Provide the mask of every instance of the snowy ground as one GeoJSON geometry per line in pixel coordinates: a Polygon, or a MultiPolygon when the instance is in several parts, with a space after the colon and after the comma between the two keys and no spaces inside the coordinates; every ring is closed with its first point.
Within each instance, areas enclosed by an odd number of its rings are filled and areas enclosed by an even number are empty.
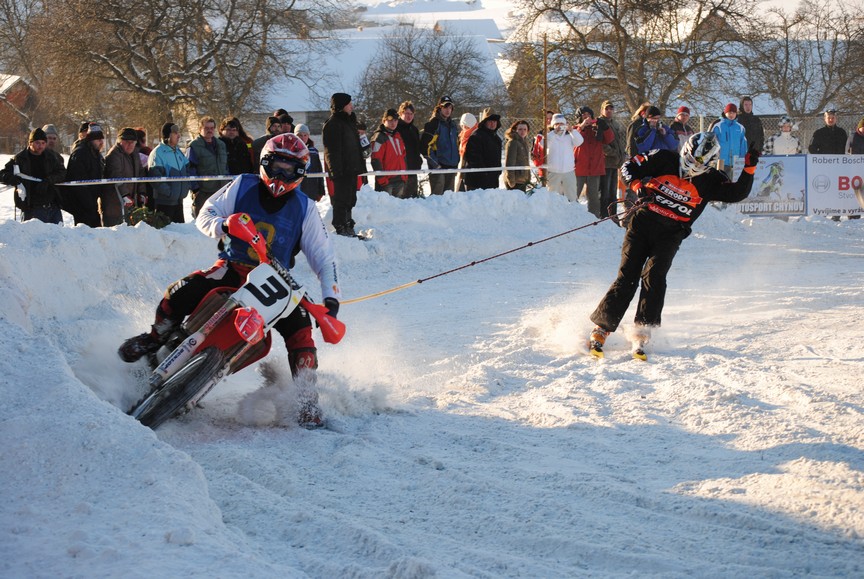
{"type": "MultiPolygon", "coordinates": [[[[143,368],[121,363],[114,351],[124,338],[144,330],[167,283],[214,260],[214,244],[188,224],[157,231],[145,226],[95,230],[13,222],[8,190],[0,190],[0,484],[0,574],[4,577],[764,577],[864,575],[864,331],[863,221],[742,219],[735,212],[707,209],[673,265],[663,328],[651,343],[648,363],[631,360],[623,330],[609,337],[607,360],[593,360],[584,351],[589,314],[616,273],[622,231],[607,222],[380,298],[343,305],[340,316],[349,327],[343,344],[320,346],[321,403],[333,429],[310,432],[293,426],[248,426],[238,416],[238,403],[261,386],[261,377],[250,368],[217,387],[199,410],[152,432],[123,413],[142,390],[143,368]]],[[[376,232],[371,242],[335,238],[345,298],[360,298],[591,222],[585,208],[554,194],[489,191],[403,201],[364,189],[354,218],[376,232]]],[[[310,289],[316,287],[302,261],[297,274],[310,289]]],[[[281,345],[270,358],[285,359],[281,345]]]]}

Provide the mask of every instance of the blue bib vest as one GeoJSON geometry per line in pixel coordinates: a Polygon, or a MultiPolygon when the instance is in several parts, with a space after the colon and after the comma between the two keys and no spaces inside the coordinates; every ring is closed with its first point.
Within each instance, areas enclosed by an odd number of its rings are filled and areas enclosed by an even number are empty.
{"type": "MultiPolygon", "coordinates": [[[[298,188],[286,194],[287,199],[284,206],[275,213],[268,213],[261,204],[259,197],[260,178],[254,175],[244,175],[231,185],[239,188],[233,212],[243,212],[250,215],[258,230],[265,239],[272,255],[288,268],[293,266],[294,258],[300,249],[299,245],[304,221],[310,201],[298,188]]],[[[253,266],[259,263],[257,255],[248,243],[229,235],[225,237],[224,249],[219,254],[220,258],[253,266]]]]}

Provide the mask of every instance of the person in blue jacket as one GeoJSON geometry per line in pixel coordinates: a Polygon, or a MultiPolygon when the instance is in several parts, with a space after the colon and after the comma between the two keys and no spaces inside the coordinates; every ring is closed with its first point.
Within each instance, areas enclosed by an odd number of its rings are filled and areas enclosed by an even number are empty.
{"type": "MultiPolygon", "coordinates": [[[[148,177],[189,177],[188,169],[189,161],[179,148],[180,128],[175,124],[169,122],[164,124],[161,130],[162,142],[154,148],[148,159],[148,177]]],[[[175,223],[184,223],[183,206],[183,200],[188,192],[188,183],[181,181],[175,182],[157,182],[152,184],[153,194],[156,210],[165,214],[175,223]]]]}
{"type": "Polygon", "coordinates": [[[641,126],[637,127],[635,141],[637,153],[645,154],[653,150],[668,150],[677,152],[678,148],[678,143],[677,138],[671,129],[661,121],[662,113],[658,107],[654,106],[650,106],[647,110],[641,126]]]}
{"type": "Polygon", "coordinates": [[[731,179],[735,158],[743,158],[749,150],[744,127],[736,120],[738,112],[737,107],[734,103],[728,103],[724,110],[723,116],[714,126],[711,130],[717,136],[720,146],[720,157],[723,162],[723,170],[731,179]]]}

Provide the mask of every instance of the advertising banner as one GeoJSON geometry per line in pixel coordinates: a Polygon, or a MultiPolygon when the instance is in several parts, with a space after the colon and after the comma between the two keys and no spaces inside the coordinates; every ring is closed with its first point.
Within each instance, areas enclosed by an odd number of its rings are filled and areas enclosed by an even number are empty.
{"type": "Polygon", "coordinates": [[[807,186],[809,214],[814,215],[837,216],[861,215],[864,211],[864,160],[864,155],[815,155],[807,155],[807,186]]]}
{"type": "Polygon", "coordinates": [[[786,156],[761,156],[755,173],[753,186],[749,197],[737,205],[740,213],[752,216],[803,216],[807,214],[807,155],[790,155],[786,156]]]}

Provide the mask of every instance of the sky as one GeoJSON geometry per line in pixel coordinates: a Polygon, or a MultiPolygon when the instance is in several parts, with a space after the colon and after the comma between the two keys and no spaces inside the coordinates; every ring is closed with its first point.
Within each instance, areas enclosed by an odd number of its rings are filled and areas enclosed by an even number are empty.
{"type": "MultiPolygon", "coordinates": [[[[334,237],[345,301],[339,314],[349,330],[339,345],[319,344],[319,387],[327,428],[309,432],[292,424],[297,401],[281,343],[269,355],[279,384],[265,388],[257,368],[248,368],[218,385],[195,411],[150,431],[124,413],[145,389],[147,368],[119,361],[115,350],[125,338],[144,331],[167,284],[215,260],[215,244],[189,224],[94,229],[14,222],[10,190],[0,188],[0,484],[0,574],[4,577],[356,577],[854,577],[864,575],[864,330],[863,220],[745,218],[732,208],[707,208],[672,265],[662,328],[651,338],[647,363],[631,359],[627,338],[634,310],[608,342],[604,361],[587,355],[588,317],[615,276],[623,230],[608,222],[595,225],[585,206],[541,189],[530,197],[516,191],[490,190],[403,201],[363,188],[354,215],[360,228],[374,230],[371,241],[334,237]],[[525,249],[377,298],[362,298],[530,244],[525,249]],[[537,242],[581,226],[585,228],[547,241],[537,242]]],[[[301,257],[294,272],[313,298],[320,298],[316,282],[301,257]]],[[[319,207],[329,223],[327,201],[319,207]]]]}

